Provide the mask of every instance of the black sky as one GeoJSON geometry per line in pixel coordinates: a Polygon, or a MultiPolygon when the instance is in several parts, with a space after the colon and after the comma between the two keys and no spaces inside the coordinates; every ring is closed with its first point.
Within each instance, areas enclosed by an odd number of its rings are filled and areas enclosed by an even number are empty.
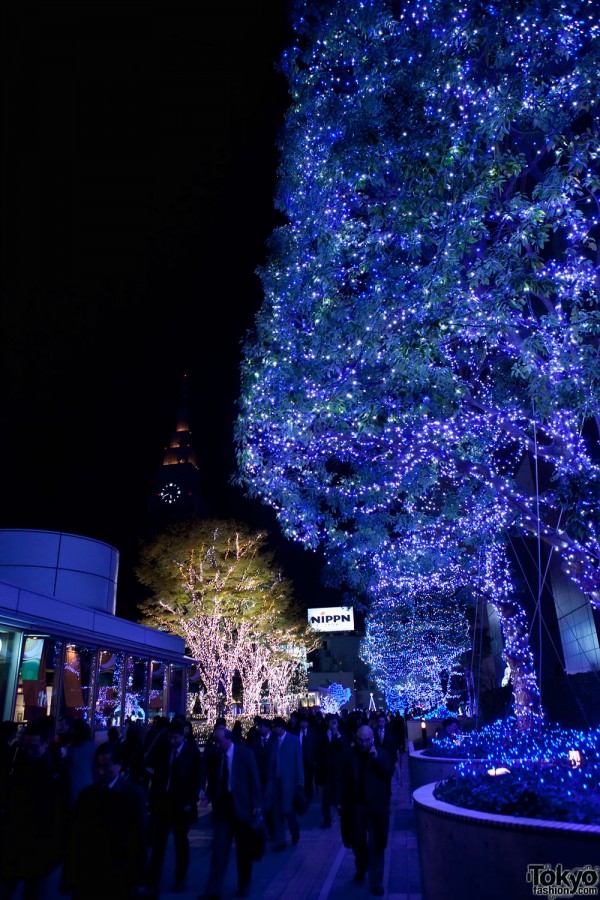
{"type": "Polygon", "coordinates": [[[2,7],[2,217],[0,326],[0,464],[4,485],[0,511],[0,527],[42,528],[83,534],[111,543],[121,551],[121,580],[133,557],[162,452],[173,427],[183,373],[188,373],[193,431],[212,509],[218,515],[242,515],[252,509],[228,483],[234,468],[232,433],[239,376],[240,342],[263,298],[256,269],[264,260],[268,235],[279,221],[272,205],[278,155],[277,137],[288,101],[286,85],[275,67],[289,39],[285,0],[157,2],[93,0],[14,2],[2,7]]]}

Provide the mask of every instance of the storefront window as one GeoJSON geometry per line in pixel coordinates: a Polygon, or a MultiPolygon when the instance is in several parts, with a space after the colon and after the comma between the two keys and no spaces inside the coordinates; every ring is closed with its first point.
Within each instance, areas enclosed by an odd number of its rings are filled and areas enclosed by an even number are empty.
{"type": "Polygon", "coordinates": [[[0,628],[0,716],[3,720],[12,718],[12,699],[15,692],[18,663],[19,644],[21,634],[0,628]]]}
{"type": "Polygon", "coordinates": [[[97,698],[95,716],[95,730],[101,732],[113,726],[121,728],[124,719],[122,701],[125,667],[125,653],[111,650],[101,650],[99,656],[97,698]]]}
{"type": "Polygon", "coordinates": [[[168,695],[168,681],[167,677],[168,671],[168,665],[161,661],[157,660],[151,660],[151,673],[149,703],[149,717],[162,716],[166,715],[168,695]]]}
{"type": "Polygon", "coordinates": [[[46,635],[25,635],[21,659],[15,716],[16,720],[25,722],[45,716],[57,716],[63,650],[64,644],[46,635]]]}
{"type": "Polygon", "coordinates": [[[63,677],[63,694],[60,712],[61,717],[66,715],[76,718],[80,718],[91,724],[92,718],[93,690],[98,655],[97,650],[74,644],[68,643],[65,649],[65,653],[63,677]]]}
{"type": "Polygon", "coordinates": [[[147,712],[147,699],[146,695],[147,689],[148,660],[143,658],[128,656],[126,666],[125,691],[125,720],[137,720],[142,724],[146,722],[147,712]]]}
{"type": "Polygon", "coordinates": [[[186,671],[183,665],[172,664],[170,667],[171,673],[169,695],[169,713],[171,717],[177,713],[186,713],[185,680],[185,675],[186,671]]]}

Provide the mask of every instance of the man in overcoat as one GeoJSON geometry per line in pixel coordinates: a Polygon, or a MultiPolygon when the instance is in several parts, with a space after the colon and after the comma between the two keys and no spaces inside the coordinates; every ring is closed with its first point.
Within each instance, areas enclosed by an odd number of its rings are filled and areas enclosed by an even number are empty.
{"type": "Polygon", "coordinates": [[[272,770],[272,758],[277,742],[271,730],[271,721],[263,717],[258,717],[255,721],[255,732],[247,737],[247,744],[254,754],[257,764],[263,799],[263,812],[270,838],[273,839],[273,831],[272,810],[267,807],[266,799],[269,794],[269,782],[272,770]]]}
{"type": "Polygon", "coordinates": [[[68,775],[60,756],[52,752],[51,722],[45,717],[28,722],[18,743],[18,748],[5,783],[5,808],[3,814],[3,828],[2,853],[0,859],[0,898],[12,898],[21,887],[26,900],[35,900],[44,896],[48,878],[62,861],[70,801],[70,789],[68,775]]]}
{"type": "Polygon", "coordinates": [[[342,785],[341,823],[343,844],[353,849],[356,868],[355,882],[363,882],[368,872],[371,893],[377,896],[384,896],[383,881],[384,855],[388,837],[391,799],[391,781],[394,770],[394,760],[381,748],[375,747],[373,729],[365,724],[357,730],[355,744],[346,755],[342,785]]]}
{"type": "Polygon", "coordinates": [[[285,720],[281,717],[275,717],[271,726],[276,743],[271,763],[272,768],[269,789],[268,804],[273,813],[274,849],[278,851],[286,848],[286,822],[289,827],[292,845],[298,844],[300,835],[297,817],[294,807],[294,796],[297,788],[304,788],[304,771],[301,744],[298,737],[287,730],[285,720]]]}
{"type": "Polygon", "coordinates": [[[374,731],[374,743],[377,748],[383,748],[390,757],[395,761],[397,760],[399,747],[398,746],[398,740],[393,727],[389,721],[385,713],[379,712],[377,716],[376,728],[374,731]]]}
{"type": "Polygon", "coordinates": [[[61,883],[62,892],[67,893],[75,900],[130,900],[145,887],[147,873],[147,828],[146,795],[143,787],[121,777],[122,747],[111,741],[98,745],[94,753],[95,783],[82,789],[74,810],[67,842],[67,848],[61,883]],[[112,848],[105,864],[98,865],[98,856],[106,846],[112,848]]]}
{"type": "Polygon", "coordinates": [[[330,828],[332,823],[332,808],[337,808],[341,803],[343,768],[344,760],[347,749],[346,741],[339,728],[339,720],[336,714],[331,713],[326,716],[326,730],[321,736],[317,754],[317,781],[322,787],[321,805],[322,819],[321,828],[330,828]]]}
{"type": "Polygon", "coordinates": [[[306,713],[300,713],[298,718],[299,728],[297,735],[300,741],[302,751],[304,774],[304,785],[307,799],[310,804],[313,799],[314,793],[317,759],[317,751],[321,734],[317,726],[312,723],[306,713]]]}
{"type": "Polygon", "coordinates": [[[235,840],[238,883],[238,897],[249,897],[253,864],[251,848],[251,823],[253,816],[262,812],[262,795],[258,771],[254,754],[244,743],[233,743],[231,731],[222,725],[214,728],[213,736],[218,752],[212,755],[207,770],[207,786],[206,795],[201,801],[202,806],[210,801],[212,807],[213,841],[210,869],[204,896],[208,900],[218,900],[221,896],[232,844],[235,840]]]}
{"type": "Polygon", "coordinates": [[[197,808],[202,779],[200,750],[195,742],[186,740],[184,722],[175,718],[168,726],[168,744],[162,745],[156,755],[148,795],[150,814],[151,857],[150,862],[150,884],[158,892],[169,833],[173,833],[175,853],[175,875],[172,892],[179,893],[184,890],[190,858],[188,831],[191,825],[197,818],[197,808]]]}

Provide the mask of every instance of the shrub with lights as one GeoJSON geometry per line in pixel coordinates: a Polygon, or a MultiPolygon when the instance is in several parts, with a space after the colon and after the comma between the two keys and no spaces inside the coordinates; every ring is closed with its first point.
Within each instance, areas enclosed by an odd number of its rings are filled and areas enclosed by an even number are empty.
{"type": "Polygon", "coordinates": [[[351,697],[351,690],[338,683],[334,682],[325,690],[321,692],[320,701],[321,711],[326,714],[333,713],[338,713],[342,707],[351,697]]]}
{"type": "Polygon", "coordinates": [[[434,739],[430,754],[437,757],[460,758],[457,768],[457,776],[437,785],[434,792],[435,797],[446,802],[477,810],[514,816],[600,825],[600,728],[583,731],[563,729],[549,724],[527,735],[519,730],[514,719],[507,719],[455,739],[434,739]]]}
{"type": "Polygon", "coordinates": [[[598,95],[600,20],[598,0],[464,2],[367,0],[339,3],[296,0],[294,10],[295,41],[281,60],[292,98],[283,131],[276,203],[286,222],[272,234],[267,262],[261,273],[266,298],[244,347],[240,409],[236,431],[240,483],[274,509],[286,535],[311,547],[322,545],[346,584],[356,579],[373,586],[379,603],[393,610],[398,593],[387,589],[381,572],[401,576],[408,543],[438,554],[440,572],[458,566],[460,583],[496,600],[515,689],[515,711],[523,729],[539,727],[542,718],[526,619],[514,593],[504,551],[506,535],[532,535],[559,557],[564,570],[597,607],[600,601],[600,476],[598,452],[600,314],[597,247],[600,197],[598,95]]]}

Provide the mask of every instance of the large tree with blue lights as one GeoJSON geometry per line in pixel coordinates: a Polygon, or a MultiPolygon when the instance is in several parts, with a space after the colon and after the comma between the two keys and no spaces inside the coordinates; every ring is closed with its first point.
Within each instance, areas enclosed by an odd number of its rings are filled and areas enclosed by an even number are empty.
{"type": "Polygon", "coordinates": [[[600,66],[599,0],[476,2],[374,0],[297,3],[292,10],[296,41],[281,60],[292,97],[283,132],[276,204],[287,222],[272,234],[268,261],[261,272],[265,299],[244,349],[237,439],[240,480],[249,492],[274,508],[285,535],[312,547],[323,546],[337,579],[393,604],[409,570],[412,581],[455,569],[460,586],[475,584],[499,609],[523,720],[529,724],[540,714],[525,620],[511,583],[504,550],[507,534],[534,535],[560,557],[563,569],[600,606],[600,484],[598,463],[600,303],[598,294],[599,136],[597,89],[600,66]]]}
{"type": "Polygon", "coordinates": [[[464,598],[444,596],[440,599],[433,590],[423,594],[402,594],[392,606],[386,598],[375,597],[367,620],[365,638],[361,645],[361,657],[369,666],[371,673],[384,693],[387,708],[405,713],[413,709],[425,711],[438,707],[447,701],[453,675],[462,674],[461,658],[469,648],[468,626],[464,608],[464,598]]]}

